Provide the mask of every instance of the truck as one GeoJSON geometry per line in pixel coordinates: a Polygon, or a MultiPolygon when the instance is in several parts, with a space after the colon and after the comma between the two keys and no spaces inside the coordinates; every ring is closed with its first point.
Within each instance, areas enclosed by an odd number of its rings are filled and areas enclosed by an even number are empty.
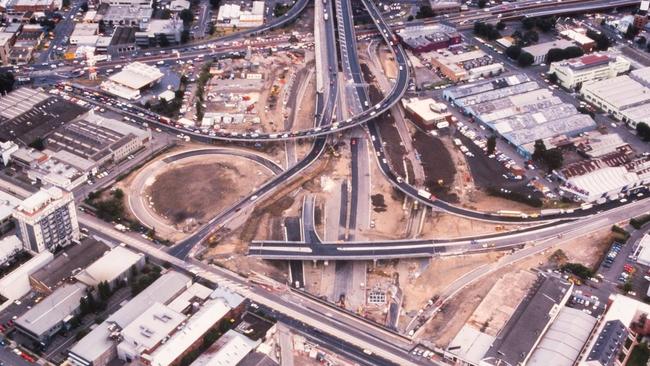
{"type": "Polygon", "coordinates": [[[419,189],[417,193],[418,193],[418,195],[426,199],[430,199],[432,195],[430,194],[432,193],[425,191],[427,190],[419,189]]]}
{"type": "Polygon", "coordinates": [[[540,212],[541,215],[544,216],[560,214],[564,212],[564,210],[562,209],[542,209],[540,212]]]}
{"type": "Polygon", "coordinates": [[[127,227],[122,224],[117,224],[113,227],[117,230],[121,232],[125,232],[127,231],[127,227]]]}

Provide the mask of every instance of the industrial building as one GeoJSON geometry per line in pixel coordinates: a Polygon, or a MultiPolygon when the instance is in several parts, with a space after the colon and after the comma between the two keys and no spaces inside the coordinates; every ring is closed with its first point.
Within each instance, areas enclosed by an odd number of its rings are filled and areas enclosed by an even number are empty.
{"type": "Polygon", "coordinates": [[[242,10],[242,5],[239,3],[230,3],[221,5],[218,12],[216,27],[248,28],[261,26],[264,22],[265,1],[253,1],[250,10],[242,10]]]}
{"type": "Polygon", "coordinates": [[[408,26],[396,32],[397,36],[407,48],[416,53],[421,53],[446,48],[454,44],[458,44],[463,40],[455,28],[440,24],[433,24],[431,25],[426,25],[408,26]]]}
{"type": "Polygon", "coordinates": [[[608,301],[609,305],[606,312],[602,316],[593,332],[577,365],[582,366],[596,366],[625,365],[633,348],[637,343],[637,334],[647,334],[650,329],[650,305],[629,297],[618,294],[612,294],[608,301]]]}
{"type": "Polygon", "coordinates": [[[25,249],[37,253],[47,250],[52,251],[79,241],[79,228],[73,196],[70,192],[64,191],[56,187],[43,188],[36,193],[22,201],[20,205],[14,210],[14,217],[16,221],[18,235],[24,244],[25,249]]]}
{"type": "Polygon", "coordinates": [[[152,0],[100,0],[99,3],[102,4],[107,4],[110,6],[123,6],[135,8],[152,8],[153,2],[152,0]]]}
{"type": "Polygon", "coordinates": [[[151,140],[151,130],[141,128],[113,119],[98,115],[91,111],[60,127],[46,139],[46,145],[47,151],[55,151],[57,159],[62,160],[72,166],[78,166],[86,171],[90,171],[111,162],[119,162],[141,149],[151,140]]]}
{"type": "Polygon", "coordinates": [[[159,278],[109,317],[73,346],[68,353],[68,362],[77,366],[105,366],[117,357],[117,345],[119,341],[118,333],[124,329],[147,309],[156,303],[167,304],[184,291],[191,285],[191,279],[187,276],[175,271],[169,271],[162,274],[159,278]]]}
{"type": "Polygon", "coordinates": [[[190,366],[209,366],[232,365],[237,365],[251,352],[260,344],[260,341],[255,341],[236,331],[231,329],[223,335],[211,346],[198,357],[190,366]]]}
{"type": "Polygon", "coordinates": [[[446,111],[446,106],[442,103],[438,103],[434,100],[430,98],[421,99],[419,98],[412,98],[408,99],[404,98],[402,101],[406,114],[412,121],[418,124],[423,128],[429,130],[437,128],[444,128],[449,126],[448,118],[452,115],[446,111]]]}
{"type": "Polygon", "coordinates": [[[90,265],[105,254],[110,248],[104,243],[91,238],[87,238],[76,245],[69,246],[63,251],[56,256],[53,260],[29,275],[29,283],[34,290],[42,294],[49,294],[55,289],[63,284],[67,280],[71,278],[82,269],[90,265]]]}
{"type": "MultiPolygon", "coordinates": [[[[145,23],[141,24],[141,30],[136,32],[135,33],[135,44],[141,47],[148,47],[158,45],[165,45],[161,42],[161,38],[166,39],[166,44],[171,45],[179,44],[181,40],[181,33],[183,29],[183,24],[181,20],[175,17],[170,19],[152,19],[145,23]]],[[[134,70],[138,73],[142,73],[151,75],[155,75],[155,72],[150,71],[134,70]]],[[[138,99],[136,98],[126,98],[129,99],[138,99]]],[[[141,70],[144,67],[140,66],[141,70]]]]}
{"type": "Polygon", "coordinates": [[[62,7],[62,0],[2,0],[0,3],[0,11],[6,12],[12,14],[28,12],[32,12],[53,11],[62,7]]]}
{"type": "Polygon", "coordinates": [[[570,296],[573,285],[558,278],[541,275],[524,301],[519,305],[515,312],[495,340],[483,358],[481,365],[502,365],[506,364],[513,365],[526,364],[531,356],[531,352],[536,348],[540,341],[557,317],[560,309],[564,307],[570,296]]]}
{"type": "Polygon", "coordinates": [[[561,36],[577,44],[581,48],[582,48],[585,53],[591,52],[596,46],[596,42],[592,39],[586,36],[586,29],[567,29],[560,32],[561,36]]]}
{"type": "Polygon", "coordinates": [[[17,330],[43,345],[47,345],[52,337],[67,325],[74,315],[78,314],[81,298],[86,296],[87,286],[80,283],[65,284],[46,297],[17,319],[15,323],[17,330]]]}
{"type": "Polygon", "coordinates": [[[544,366],[548,365],[561,366],[573,366],[578,359],[581,351],[584,345],[588,340],[591,333],[597,322],[596,318],[578,309],[563,307],[558,313],[557,317],[543,336],[531,355],[527,364],[531,366],[544,366]]]}
{"type": "Polygon", "coordinates": [[[39,89],[33,89],[22,87],[0,97],[0,136],[3,136],[3,140],[10,140],[19,145],[26,146],[38,139],[45,137],[62,124],[75,118],[86,110],[78,105],[53,96],[39,89]]]}
{"type": "Polygon", "coordinates": [[[164,75],[158,68],[139,62],[134,62],[123,67],[122,70],[110,76],[107,81],[102,82],[101,88],[105,91],[119,97],[130,100],[134,100],[140,98],[140,94],[143,89],[148,88],[160,81],[164,75]]]}
{"type": "Polygon", "coordinates": [[[580,88],[584,83],[614,78],[619,75],[628,71],[631,64],[629,60],[623,57],[605,53],[593,54],[563,61],[555,62],[551,63],[548,74],[556,74],[558,84],[567,89],[573,89],[580,88]]]}
{"type": "Polygon", "coordinates": [[[122,244],[113,248],[87,267],[82,269],[74,277],[79,281],[91,287],[96,287],[99,283],[105,282],[113,289],[121,281],[125,283],[128,281],[132,268],[139,270],[143,268],[145,264],[145,256],[141,253],[136,253],[128,249],[122,244]]]}
{"type": "MultiPolygon", "coordinates": [[[[454,53],[448,50],[443,49],[431,53],[430,61],[434,68],[439,69],[442,74],[453,82],[457,82],[470,79],[476,79],[480,77],[494,76],[499,74],[504,71],[504,67],[502,63],[494,63],[492,57],[486,54],[480,49],[464,52],[454,53]]],[[[429,60],[428,54],[424,56],[429,60]]]]}
{"type": "Polygon", "coordinates": [[[519,153],[528,159],[533,154],[535,141],[542,140],[549,149],[572,136],[595,129],[596,125],[589,115],[579,113],[573,105],[563,102],[546,88],[541,88],[537,82],[530,80],[525,74],[516,74],[492,80],[487,80],[446,89],[443,93],[443,97],[462,109],[463,112],[501,136],[512,145],[516,147],[519,153]]]}
{"type": "Polygon", "coordinates": [[[167,341],[156,348],[153,352],[140,355],[143,360],[143,364],[154,366],[169,366],[177,364],[184,355],[188,352],[196,348],[201,344],[203,336],[225,318],[234,314],[243,302],[244,298],[223,288],[219,287],[211,294],[209,299],[200,305],[199,309],[188,318],[183,328],[171,335],[167,341]]]}
{"type": "Polygon", "coordinates": [[[29,293],[31,289],[30,285],[29,276],[50,262],[54,259],[54,255],[47,250],[36,255],[20,266],[0,279],[0,294],[10,301],[18,299],[29,293]]]}
{"type": "Polygon", "coordinates": [[[623,75],[609,79],[585,83],[581,89],[580,92],[587,102],[612,115],[617,119],[622,121],[634,128],[640,122],[650,123],[650,118],[648,114],[650,110],[650,67],[644,68],[632,71],[629,75],[623,75]]]}
{"type": "Polygon", "coordinates": [[[546,58],[549,51],[555,48],[559,49],[563,49],[576,45],[572,42],[564,39],[560,39],[555,41],[540,43],[536,44],[522,48],[522,52],[526,52],[532,55],[534,60],[533,64],[538,65],[546,62],[546,58]]]}

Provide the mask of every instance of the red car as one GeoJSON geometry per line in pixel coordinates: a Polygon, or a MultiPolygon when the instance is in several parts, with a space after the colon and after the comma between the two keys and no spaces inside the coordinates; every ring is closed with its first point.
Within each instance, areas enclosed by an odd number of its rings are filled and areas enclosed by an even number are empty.
{"type": "Polygon", "coordinates": [[[34,363],[35,361],[35,359],[29,355],[23,352],[21,355],[22,358],[31,363],[34,363]]]}

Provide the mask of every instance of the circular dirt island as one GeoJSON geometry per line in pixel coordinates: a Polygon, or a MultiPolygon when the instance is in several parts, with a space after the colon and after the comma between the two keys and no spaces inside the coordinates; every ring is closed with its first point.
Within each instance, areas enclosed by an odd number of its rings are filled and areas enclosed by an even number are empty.
{"type": "Polygon", "coordinates": [[[269,169],[249,159],[239,156],[205,151],[188,153],[189,156],[177,155],[160,159],[141,170],[125,188],[129,195],[129,206],[137,218],[149,227],[154,227],[161,237],[179,239],[178,234],[189,233],[258,188],[274,175],[269,169]]]}

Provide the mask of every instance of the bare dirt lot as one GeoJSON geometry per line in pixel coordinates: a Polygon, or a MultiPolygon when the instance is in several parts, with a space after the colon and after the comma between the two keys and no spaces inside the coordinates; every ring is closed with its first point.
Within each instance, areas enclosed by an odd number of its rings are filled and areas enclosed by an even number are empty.
{"type": "Polygon", "coordinates": [[[212,217],[222,210],[235,202],[271,176],[265,169],[251,169],[248,163],[244,163],[232,157],[219,157],[208,162],[198,161],[180,166],[175,166],[157,176],[154,183],[147,188],[147,192],[157,213],[175,224],[181,224],[190,218],[202,222],[212,217]]]}
{"type": "Polygon", "coordinates": [[[456,172],[450,153],[440,139],[430,136],[419,130],[413,135],[413,144],[420,156],[426,177],[425,184],[433,194],[442,199],[449,202],[458,202],[458,198],[455,193],[450,193],[456,172]]]}

